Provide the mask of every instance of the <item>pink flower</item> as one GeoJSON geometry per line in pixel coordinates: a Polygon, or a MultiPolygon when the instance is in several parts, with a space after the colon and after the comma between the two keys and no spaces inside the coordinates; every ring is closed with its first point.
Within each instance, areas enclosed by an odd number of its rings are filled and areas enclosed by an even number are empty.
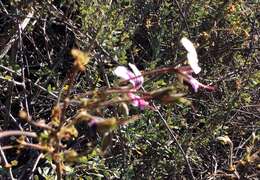
{"type": "Polygon", "coordinates": [[[125,80],[129,80],[129,82],[133,85],[133,89],[138,90],[142,85],[144,81],[144,79],[141,73],[134,64],[129,63],[129,65],[133,72],[132,72],[125,67],[123,66],[119,66],[114,70],[114,74],[119,77],[125,80]]]}
{"type": "MultiPolygon", "coordinates": [[[[114,70],[114,74],[119,77],[125,80],[129,80],[129,81],[133,86],[134,87],[130,90],[135,90],[135,91],[141,88],[144,81],[144,79],[141,73],[138,69],[134,64],[129,63],[129,65],[132,70],[133,71],[128,70],[127,68],[123,66],[119,66],[114,70]]],[[[134,94],[135,93],[127,93],[127,95],[131,101],[131,104],[136,107],[139,107],[140,109],[144,109],[144,108],[149,106],[149,103],[139,96],[134,94]]]]}
{"type": "Polygon", "coordinates": [[[201,83],[193,77],[192,77],[191,73],[192,75],[193,69],[191,67],[187,66],[183,66],[183,67],[178,68],[179,72],[184,76],[184,81],[185,81],[191,85],[194,90],[194,92],[198,92],[198,90],[200,87],[206,89],[210,90],[214,90],[215,88],[211,86],[205,85],[201,83]]]}
{"type": "Polygon", "coordinates": [[[211,86],[205,85],[201,83],[190,75],[186,76],[189,78],[186,80],[189,84],[190,83],[194,90],[194,92],[198,92],[198,90],[200,87],[206,89],[210,90],[214,90],[215,88],[211,86]]]}
{"type": "Polygon", "coordinates": [[[131,103],[133,106],[138,107],[143,110],[145,107],[149,106],[149,103],[143,99],[139,96],[132,93],[128,93],[128,97],[130,98],[132,102],[131,103]]]}

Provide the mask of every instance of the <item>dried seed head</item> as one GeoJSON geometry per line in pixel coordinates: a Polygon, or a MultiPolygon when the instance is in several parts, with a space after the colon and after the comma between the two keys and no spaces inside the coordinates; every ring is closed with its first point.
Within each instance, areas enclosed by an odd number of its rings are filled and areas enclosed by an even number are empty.
{"type": "Polygon", "coordinates": [[[72,49],[71,52],[71,54],[75,60],[74,62],[74,66],[77,70],[82,71],[86,70],[85,69],[85,65],[87,65],[90,59],[90,58],[89,54],[80,50],[76,49],[72,49]]]}
{"type": "Polygon", "coordinates": [[[28,118],[28,115],[26,111],[22,110],[19,111],[19,116],[22,120],[26,120],[27,122],[28,118]]]}

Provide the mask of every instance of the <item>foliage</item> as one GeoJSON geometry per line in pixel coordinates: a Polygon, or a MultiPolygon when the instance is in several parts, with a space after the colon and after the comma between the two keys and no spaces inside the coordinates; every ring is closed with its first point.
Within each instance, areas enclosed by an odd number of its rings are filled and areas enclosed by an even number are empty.
{"type": "Polygon", "coordinates": [[[260,87],[259,61],[260,53],[259,41],[260,27],[258,7],[257,1],[244,1],[240,0],[228,1],[184,1],[114,0],[106,1],[96,0],[86,1],[66,0],[28,1],[13,0],[0,2],[0,130],[0,155],[0,178],[39,179],[63,179],[178,179],[191,179],[193,173],[194,179],[257,179],[260,157],[259,145],[260,141],[259,127],[260,111],[259,103],[260,87]],[[215,88],[213,92],[202,88],[196,94],[190,85],[193,78],[186,68],[187,52],[180,42],[182,37],[188,37],[195,45],[202,70],[196,79],[215,88]],[[142,85],[144,89],[135,87],[138,77],[128,83],[117,78],[114,73],[116,68],[122,65],[126,67],[128,63],[134,64],[140,69],[145,80],[142,85]],[[149,107],[142,109],[132,106],[134,100],[140,102],[139,98],[150,103],[149,107]]]}

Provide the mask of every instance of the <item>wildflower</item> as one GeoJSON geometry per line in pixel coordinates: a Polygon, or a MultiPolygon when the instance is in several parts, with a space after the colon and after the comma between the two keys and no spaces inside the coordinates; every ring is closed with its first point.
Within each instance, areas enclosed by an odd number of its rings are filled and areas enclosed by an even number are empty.
{"type": "Polygon", "coordinates": [[[149,103],[143,99],[139,96],[132,93],[128,93],[128,97],[130,98],[132,102],[131,103],[133,106],[138,107],[143,110],[145,107],[149,106],[149,103]]]}
{"type": "Polygon", "coordinates": [[[196,75],[197,74],[201,71],[201,69],[198,64],[198,59],[196,50],[193,44],[190,40],[185,37],[184,36],[181,40],[181,43],[188,52],[187,55],[188,63],[191,67],[196,75]]]}
{"type": "MultiPolygon", "coordinates": [[[[114,70],[114,74],[119,77],[125,80],[128,80],[133,86],[134,87],[130,90],[135,90],[135,91],[141,88],[144,81],[144,79],[141,73],[138,69],[134,64],[129,63],[129,65],[132,70],[133,71],[128,70],[127,68],[123,66],[119,66],[114,70]]],[[[136,107],[140,107],[138,108],[143,109],[148,106],[149,106],[149,103],[139,96],[134,94],[135,93],[127,93],[127,95],[131,101],[131,104],[136,107]]]]}
{"type": "Polygon", "coordinates": [[[199,87],[204,88],[210,90],[214,90],[214,87],[208,86],[201,83],[193,77],[192,76],[193,71],[196,75],[197,74],[201,71],[201,69],[198,64],[198,58],[196,50],[193,44],[190,40],[185,37],[184,36],[181,40],[181,43],[188,52],[187,54],[188,64],[191,66],[185,66],[178,68],[179,72],[184,76],[183,79],[185,81],[191,85],[195,92],[198,92],[199,87]]]}
{"type": "Polygon", "coordinates": [[[198,93],[198,90],[200,87],[206,89],[210,90],[214,90],[214,87],[206,85],[205,85],[201,83],[190,75],[187,76],[188,78],[186,81],[191,84],[191,85],[196,93],[197,91],[198,93]]]}
{"type": "Polygon", "coordinates": [[[119,66],[114,70],[114,74],[119,77],[125,80],[129,80],[129,82],[133,85],[133,89],[138,90],[142,85],[144,81],[144,79],[141,73],[134,64],[129,63],[129,65],[133,72],[132,72],[125,67],[123,66],[119,66]]]}
{"type": "Polygon", "coordinates": [[[178,71],[181,73],[183,80],[190,84],[194,90],[194,92],[198,92],[198,90],[200,87],[206,89],[210,90],[214,90],[215,88],[211,86],[205,85],[201,83],[193,77],[191,76],[192,72],[194,72],[192,68],[188,66],[185,66],[178,68],[178,71]]]}

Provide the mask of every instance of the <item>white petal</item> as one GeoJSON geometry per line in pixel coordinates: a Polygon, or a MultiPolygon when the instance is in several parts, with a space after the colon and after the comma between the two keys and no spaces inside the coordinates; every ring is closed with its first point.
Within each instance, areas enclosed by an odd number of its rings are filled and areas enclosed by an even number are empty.
{"type": "Polygon", "coordinates": [[[181,40],[181,42],[185,49],[190,53],[198,54],[196,52],[196,50],[193,44],[190,40],[185,37],[184,36],[181,40]]]}
{"type": "Polygon", "coordinates": [[[125,67],[123,66],[119,66],[113,71],[115,75],[125,80],[127,80],[135,76],[134,75],[134,74],[125,67]]]}
{"type": "Polygon", "coordinates": [[[187,56],[188,62],[195,74],[198,74],[201,70],[201,69],[198,64],[198,61],[197,54],[188,53],[187,56]]]}
{"type": "Polygon", "coordinates": [[[138,69],[134,64],[128,63],[128,64],[136,76],[141,76],[142,75],[140,71],[138,69]]]}
{"type": "Polygon", "coordinates": [[[134,86],[138,89],[141,87],[144,81],[144,79],[141,73],[138,69],[134,64],[129,63],[129,65],[136,77],[137,75],[138,77],[132,80],[136,83],[135,84],[134,86]]]}
{"type": "Polygon", "coordinates": [[[198,74],[201,70],[201,69],[198,64],[198,59],[196,50],[193,44],[190,40],[185,37],[184,36],[181,40],[182,45],[183,45],[188,52],[187,56],[188,62],[191,67],[196,74],[198,74]]]}

